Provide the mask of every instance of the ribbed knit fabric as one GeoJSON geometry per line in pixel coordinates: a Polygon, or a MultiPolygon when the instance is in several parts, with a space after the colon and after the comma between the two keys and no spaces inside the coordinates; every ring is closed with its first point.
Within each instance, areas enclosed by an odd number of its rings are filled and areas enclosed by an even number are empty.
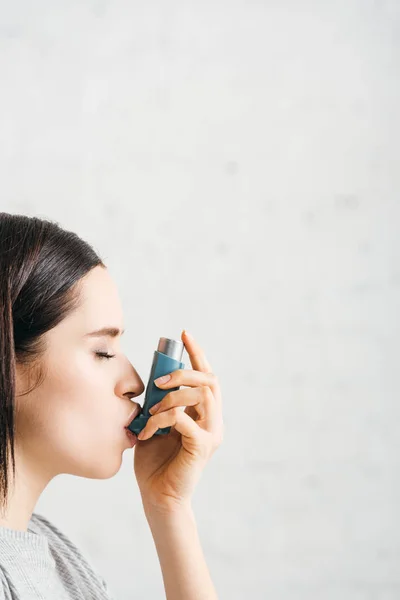
{"type": "Polygon", "coordinates": [[[33,513],[28,526],[28,531],[15,530],[0,526],[0,600],[114,600],[104,580],[83,556],[77,547],[53,524],[39,513],[33,513]]]}

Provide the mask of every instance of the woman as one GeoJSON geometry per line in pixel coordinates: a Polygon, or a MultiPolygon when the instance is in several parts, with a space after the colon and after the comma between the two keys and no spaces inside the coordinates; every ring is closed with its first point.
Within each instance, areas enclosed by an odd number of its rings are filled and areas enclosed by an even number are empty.
{"type": "MultiPolygon", "coordinates": [[[[111,599],[104,579],[95,571],[73,543],[52,522],[33,511],[41,493],[54,477],[63,473],[98,479],[110,478],[118,472],[122,461],[122,452],[132,445],[125,429],[141,406],[130,399],[142,394],[145,386],[133,366],[119,348],[119,339],[125,324],[116,287],[103,262],[88,243],[51,221],[3,212],[0,216],[0,499],[0,599],[111,599]],[[97,332],[106,327],[120,331],[97,332]]],[[[182,336],[193,370],[177,370],[160,388],[167,389],[183,385],[188,387],[166,395],[136,442],[134,454],[134,469],[141,495],[145,515],[152,533],[160,562],[167,600],[205,600],[217,598],[200,545],[191,504],[193,491],[205,465],[222,440],[223,427],[220,386],[202,350],[192,337],[183,331],[182,336]],[[173,426],[169,435],[153,436],[157,428],[173,426]]]]}

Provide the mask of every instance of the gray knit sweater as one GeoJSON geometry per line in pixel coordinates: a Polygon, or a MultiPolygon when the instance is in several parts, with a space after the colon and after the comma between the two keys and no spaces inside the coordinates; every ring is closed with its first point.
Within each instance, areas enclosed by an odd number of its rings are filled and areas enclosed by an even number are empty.
{"type": "Polygon", "coordinates": [[[34,512],[28,525],[28,531],[15,530],[0,526],[0,600],[115,600],[107,589],[106,582],[83,556],[75,545],[53,524],[41,515],[34,512]]]}

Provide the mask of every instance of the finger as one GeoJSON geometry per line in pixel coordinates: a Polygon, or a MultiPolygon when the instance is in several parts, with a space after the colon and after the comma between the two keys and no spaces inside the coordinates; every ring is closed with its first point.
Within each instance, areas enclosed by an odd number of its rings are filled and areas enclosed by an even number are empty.
{"type": "Polygon", "coordinates": [[[211,372],[212,369],[205,356],[204,352],[200,346],[196,341],[192,335],[185,330],[182,331],[181,337],[189,356],[191,364],[193,368],[199,371],[206,372],[211,372]]]}
{"type": "Polygon", "coordinates": [[[201,431],[196,422],[192,419],[179,408],[176,407],[166,412],[161,413],[150,418],[145,426],[138,436],[138,439],[142,441],[150,438],[160,427],[162,428],[172,426],[185,438],[192,440],[198,436],[200,431],[201,431]]]}
{"type": "Polygon", "coordinates": [[[158,415],[163,412],[167,411],[174,407],[183,407],[181,406],[192,407],[195,411],[195,421],[201,428],[211,432],[216,427],[218,415],[218,409],[210,387],[204,386],[194,388],[174,391],[169,393],[156,405],[150,409],[151,415],[158,415]]]}
{"type": "Polygon", "coordinates": [[[191,387],[197,387],[203,385],[214,386],[217,382],[216,376],[211,372],[204,372],[188,369],[178,369],[168,374],[171,378],[165,382],[160,382],[160,378],[155,379],[154,382],[156,386],[162,389],[166,389],[183,385],[191,387]]]}
{"type": "Polygon", "coordinates": [[[196,420],[198,417],[196,410],[192,407],[190,406],[186,406],[185,410],[183,411],[187,414],[193,419],[196,420]]]}
{"type": "Polygon", "coordinates": [[[221,393],[218,378],[214,373],[208,372],[204,372],[188,369],[178,369],[169,373],[170,379],[164,383],[157,382],[157,378],[154,382],[156,386],[162,389],[166,389],[175,387],[179,387],[183,385],[189,387],[193,387],[208,386],[213,393],[216,402],[220,407],[222,402],[221,397],[221,393]]]}

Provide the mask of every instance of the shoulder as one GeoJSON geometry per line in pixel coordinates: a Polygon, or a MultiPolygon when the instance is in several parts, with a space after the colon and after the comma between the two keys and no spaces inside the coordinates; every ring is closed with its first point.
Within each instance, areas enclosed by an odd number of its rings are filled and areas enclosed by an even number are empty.
{"type": "Polygon", "coordinates": [[[60,548],[66,547],[67,548],[79,555],[80,551],[78,548],[65,533],[58,528],[55,524],[41,514],[33,512],[31,519],[32,529],[36,532],[42,535],[45,535],[48,540],[50,548],[56,546],[60,548]]]}
{"type": "Polygon", "coordinates": [[[32,529],[36,532],[47,537],[49,544],[49,548],[55,560],[57,568],[63,578],[74,579],[81,579],[87,586],[89,582],[98,593],[99,598],[106,598],[111,600],[111,596],[107,595],[109,589],[105,580],[97,571],[91,563],[83,554],[78,546],[57,526],[51,521],[42,515],[34,512],[31,518],[32,529]],[[106,595],[103,596],[100,592],[106,595]]]}
{"type": "Polygon", "coordinates": [[[0,565],[0,600],[12,600],[11,590],[10,587],[10,583],[8,580],[7,574],[3,571],[2,567],[0,565]]]}

